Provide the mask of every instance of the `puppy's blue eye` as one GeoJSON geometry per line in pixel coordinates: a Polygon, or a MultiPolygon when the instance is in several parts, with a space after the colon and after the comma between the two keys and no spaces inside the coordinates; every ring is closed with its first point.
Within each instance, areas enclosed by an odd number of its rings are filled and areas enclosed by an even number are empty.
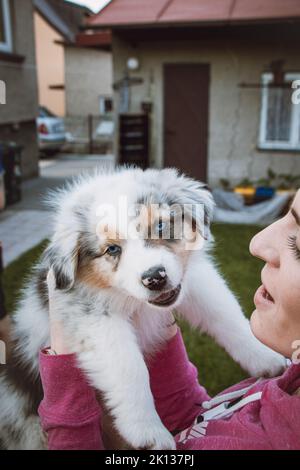
{"type": "Polygon", "coordinates": [[[158,223],[156,227],[157,232],[161,233],[165,228],[166,227],[166,223],[161,221],[161,222],[158,223]]]}
{"type": "Polygon", "coordinates": [[[107,248],[106,252],[110,255],[113,256],[117,255],[121,253],[121,247],[117,245],[111,245],[107,248]]]}

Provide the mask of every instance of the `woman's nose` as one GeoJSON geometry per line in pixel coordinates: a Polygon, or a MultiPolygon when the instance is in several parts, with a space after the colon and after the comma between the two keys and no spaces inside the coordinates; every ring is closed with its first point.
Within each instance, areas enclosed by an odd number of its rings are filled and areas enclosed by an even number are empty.
{"type": "Polygon", "coordinates": [[[273,224],[268,227],[257,234],[253,237],[250,243],[249,249],[251,254],[256,257],[261,259],[267,263],[271,264],[275,266],[279,266],[280,262],[279,252],[276,246],[276,230],[274,230],[273,224]]]}

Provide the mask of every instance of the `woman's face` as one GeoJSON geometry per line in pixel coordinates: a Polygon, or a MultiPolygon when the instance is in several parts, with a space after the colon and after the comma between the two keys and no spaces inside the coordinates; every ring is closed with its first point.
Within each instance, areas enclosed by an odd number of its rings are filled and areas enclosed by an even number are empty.
{"type": "Polygon", "coordinates": [[[250,253],[266,262],[261,274],[262,285],[257,291],[254,298],[256,309],[253,313],[250,320],[253,333],[259,340],[271,348],[287,357],[292,357],[296,347],[299,348],[300,334],[300,191],[299,189],[288,214],[259,233],[253,238],[250,244],[250,253]],[[294,343],[298,340],[298,345],[294,343]]]}

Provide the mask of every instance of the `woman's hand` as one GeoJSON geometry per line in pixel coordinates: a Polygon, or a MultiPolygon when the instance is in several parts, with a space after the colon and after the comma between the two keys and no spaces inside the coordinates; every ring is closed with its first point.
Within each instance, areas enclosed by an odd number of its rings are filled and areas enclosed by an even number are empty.
{"type": "Polygon", "coordinates": [[[63,294],[56,289],[56,283],[54,273],[51,267],[47,276],[47,280],[49,300],[49,307],[50,329],[50,333],[51,349],[57,354],[69,354],[70,350],[68,349],[66,340],[63,333],[63,328],[62,324],[58,318],[57,311],[59,304],[59,297],[63,294]]]}

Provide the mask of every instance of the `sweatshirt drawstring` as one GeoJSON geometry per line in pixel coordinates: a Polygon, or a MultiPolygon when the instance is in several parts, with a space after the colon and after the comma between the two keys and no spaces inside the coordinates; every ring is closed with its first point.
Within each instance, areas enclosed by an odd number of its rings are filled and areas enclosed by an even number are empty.
{"type": "Polygon", "coordinates": [[[229,401],[223,403],[216,407],[201,414],[202,420],[207,421],[224,418],[227,416],[232,414],[239,409],[250,403],[261,399],[262,392],[257,392],[246,397],[231,405],[229,401]]]}
{"type": "Polygon", "coordinates": [[[189,439],[202,437],[206,435],[207,427],[210,421],[222,419],[231,415],[236,411],[248,404],[256,401],[261,400],[262,392],[257,392],[244,397],[253,387],[259,383],[262,379],[258,379],[256,382],[242,389],[220,395],[208,401],[202,403],[202,408],[207,410],[200,414],[196,419],[193,426],[182,431],[179,436],[178,442],[185,444],[184,443],[189,439]]]}
{"type": "Polygon", "coordinates": [[[219,403],[219,405],[205,411],[196,418],[194,425],[186,429],[179,434],[178,442],[185,444],[188,440],[205,436],[209,422],[214,420],[221,419],[228,417],[241,408],[250,403],[260,400],[262,395],[262,392],[253,393],[244,398],[242,398],[251,388],[259,382],[259,380],[248,387],[242,389],[235,392],[231,392],[214,398],[208,402],[205,402],[206,406],[212,407],[214,404],[219,403]],[[222,403],[220,402],[221,398],[227,400],[222,403]],[[227,401],[230,397],[233,401],[227,401]]]}
{"type": "Polygon", "coordinates": [[[242,389],[231,392],[217,396],[208,401],[205,401],[201,404],[202,408],[206,409],[208,410],[217,405],[224,402],[233,400],[243,396],[253,387],[259,383],[262,379],[260,377],[256,382],[242,389]]]}

